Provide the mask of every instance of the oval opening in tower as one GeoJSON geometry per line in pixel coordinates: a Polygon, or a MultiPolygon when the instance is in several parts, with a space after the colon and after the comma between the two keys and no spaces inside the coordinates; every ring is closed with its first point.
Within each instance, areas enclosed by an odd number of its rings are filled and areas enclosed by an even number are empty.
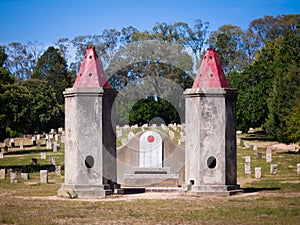
{"type": "Polygon", "coordinates": [[[207,160],[207,166],[211,169],[215,168],[216,166],[216,158],[214,156],[210,156],[207,160]]]}
{"type": "Polygon", "coordinates": [[[88,168],[92,168],[94,165],[94,160],[93,156],[89,155],[85,158],[85,166],[88,168]]]}

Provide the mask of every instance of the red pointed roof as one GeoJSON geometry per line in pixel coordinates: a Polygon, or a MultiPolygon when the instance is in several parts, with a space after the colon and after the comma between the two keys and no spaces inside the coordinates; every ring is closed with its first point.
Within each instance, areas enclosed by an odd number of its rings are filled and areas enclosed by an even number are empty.
{"type": "Polygon", "coordinates": [[[217,54],[214,50],[210,49],[208,49],[197,72],[197,74],[194,82],[192,88],[230,88],[230,87],[227,81],[224,73],[219,60],[217,54]]]}
{"type": "Polygon", "coordinates": [[[97,88],[101,87],[106,88],[111,88],[111,87],[106,77],[106,75],[101,64],[97,54],[94,47],[89,47],[86,52],[85,57],[82,63],[73,86],[73,88],[97,88]]]}

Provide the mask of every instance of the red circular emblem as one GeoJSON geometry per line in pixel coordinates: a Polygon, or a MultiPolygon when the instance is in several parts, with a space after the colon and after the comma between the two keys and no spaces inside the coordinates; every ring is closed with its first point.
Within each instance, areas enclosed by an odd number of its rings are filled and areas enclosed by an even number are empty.
{"type": "Polygon", "coordinates": [[[154,140],[155,139],[154,136],[150,135],[147,137],[148,142],[152,143],[154,140]]]}

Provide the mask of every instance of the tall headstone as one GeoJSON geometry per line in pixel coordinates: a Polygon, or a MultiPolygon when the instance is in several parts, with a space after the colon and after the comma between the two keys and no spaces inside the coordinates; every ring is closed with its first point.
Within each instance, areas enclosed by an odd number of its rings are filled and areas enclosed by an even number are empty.
{"type": "Polygon", "coordinates": [[[266,152],[266,162],[272,162],[272,150],[271,149],[267,149],[266,152]]]}
{"type": "Polygon", "coordinates": [[[24,148],[23,142],[21,140],[20,145],[20,150],[23,150],[24,148]]]}
{"type": "Polygon", "coordinates": [[[0,169],[0,180],[6,179],[5,178],[6,169],[0,169]]]}
{"type": "Polygon", "coordinates": [[[58,191],[58,196],[66,196],[66,192],[71,191],[75,191],[79,198],[103,198],[110,192],[105,189],[109,184],[111,188],[117,180],[116,165],[116,154],[115,115],[115,109],[114,102],[117,92],[116,90],[111,88],[94,48],[88,48],[74,84],[72,88],[66,89],[64,93],[65,101],[65,172],[64,183],[58,191]]]}
{"type": "Polygon", "coordinates": [[[262,176],[262,168],[260,167],[255,167],[255,178],[261,178],[262,176]]]}
{"type": "Polygon", "coordinates": [[[40,183],[48,183],[48,171],[46,170],[40,170],[40,183]]]}
{"type": "Polygon", "coordinates": [[[297,166],[297,174],[300,174],[300,163],[298,163],[297,166]]]}
{"type": "Polygon", "coordinates": [[[45,161],[46,157],[46,152],[41,152],[41,159],[44,159],[45,161]]]}
{"type": "Polygon", "coordinates": [[[185,164],[185,179],[186,185],[184,188],[189,190],[196,195],[206,194],[221,195],[229,195],[239,190],[239,185],[237,185],[237,172],[236,165],[237,161],[236,144],[236,104],[237,92],[229,87],[216,53],[213,49],[208,49],[198,71],[192,89],[186,89],[184,93],[186,106],[186,117],[185,164]]]}
{"type": "Polygon", "coordinates": [[[160,168],[164,166],[162,164],[163,160],[162,143],[162,139],[160,135],[156,132],[152,131],[147,131],[140,137],[139,146],[139,167],[156,168],[160,168]]]}
{"type": "Polygon", "coordinates": [[[3,159],[4,157],[4,155],[1,151],[0,153],[0,159],[3,159]]]}
{"type": "Polygon", "coordinates": [[[245,162],[244,166],[245,170],[245,174],[251,174],[252,169],[251,164],[251,157],[249,156],[245,156],[245,162]]]}

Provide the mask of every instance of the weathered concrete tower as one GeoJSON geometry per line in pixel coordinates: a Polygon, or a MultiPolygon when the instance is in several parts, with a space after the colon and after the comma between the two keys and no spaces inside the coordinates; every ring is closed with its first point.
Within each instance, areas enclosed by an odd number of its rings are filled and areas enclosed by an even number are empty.
{"type": "Polygon", "coordinates": [[[185,187],[190,193],[199,195],[204,194],[210,194],[227,196],[239,189],[237,182],[236,159],[237,161],[236,150],[236,126],[235,107],[237,92],[229,87],[215,50],[208,49],[198,71],[192,88],[185,91],[184,94],[186,101],[186,117],[185,174],[185,187]]]}
{"type": "Polygon", "coordinates": [[[114,89],[111,88],[94,48],[88,48],[74,84],[72,88],[67,89],[64,93],[65,101],[65,130],[66,134],[65,147],[65,181],[58,193],[59,196],[74,195],[80,198],[103,198],[112,191],[113,185],[117,180],[116,165],[116,138],[114,130],[115,124],[115,110],[112,106],[117,93],[114,89]]]}

